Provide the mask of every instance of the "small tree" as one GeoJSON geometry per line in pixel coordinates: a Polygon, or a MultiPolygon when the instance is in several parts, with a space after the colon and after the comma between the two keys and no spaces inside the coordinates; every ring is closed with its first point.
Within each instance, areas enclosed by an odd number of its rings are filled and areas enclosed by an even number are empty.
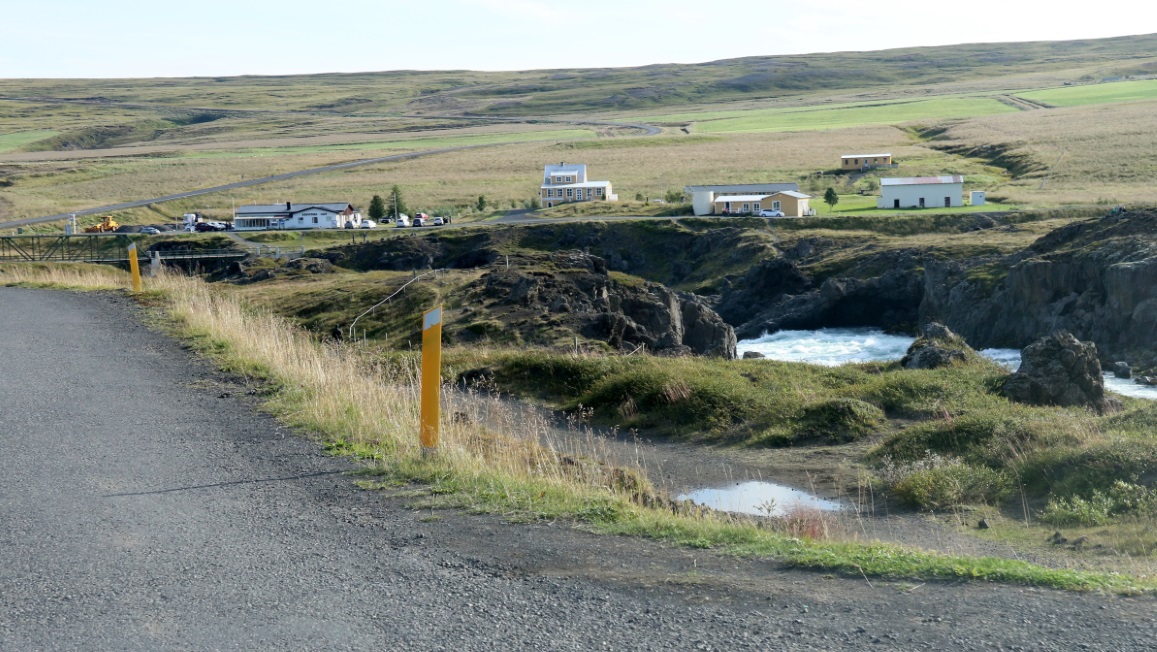
{"type": "Polygon", "coordinates": [[[389,198],[390,203],[387,207],[392,218],[396,219],[400,213],[405,214],[410,212],[403,199],[402,192],[399,186],[394,185],[391,190],[389,198]]]}
{"type": "Polygon", "coordinates": [[[826,191],[823,197],[824,202],[829,205],[829,214],[835,205],[839,203],[839,197],[835,189],[830,186],[826,191]]]}
{"type": "Polygon", "coordinates": [[[476,202],[476,210],[479,212],[483,212],[487,209],[488,202],[485,195],[479,195],[476,202]]]}
{"type": "Polygon", "coordinates": [[[386,215],[386,209],[384,201],[381,196],[374,194],[371,200],[368,209],[368,214],[370,220],[379,221],[386,215]]]}
{"type": "Polygon", "coordinates": [[[677,189],[669,189],[665,194],[665,202],[673,204],[684,203],[685,198],[684,191],[677,189]]]}

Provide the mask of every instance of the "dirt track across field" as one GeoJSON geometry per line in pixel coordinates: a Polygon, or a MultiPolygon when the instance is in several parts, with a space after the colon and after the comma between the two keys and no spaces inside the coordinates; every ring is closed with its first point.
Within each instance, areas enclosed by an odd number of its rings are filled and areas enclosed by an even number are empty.
{"type": "Polygon", "coordinates": [[[662,650],[1151,650],[1157,637],[1155,600],[980,584],[851,580],[783,568],[772,561],[727,559],[710,551],[675,549],[641,540],[590,535],[565,524],[510,525],[497,518],[412,510],[405,499],[356,489],[348,461],[333,458],[257,411],[245,388],[191,357],[179,344],[140,325],[134,304],[120,296],[0,288],[0,543],[0,650],[662,650]]]}

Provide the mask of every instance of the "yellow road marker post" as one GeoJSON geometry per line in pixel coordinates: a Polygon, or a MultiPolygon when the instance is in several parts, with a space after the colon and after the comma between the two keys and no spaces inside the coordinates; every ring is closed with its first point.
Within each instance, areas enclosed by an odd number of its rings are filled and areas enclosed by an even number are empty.
{"type": "Polygon", "coordinates": [[[439,440],[440,398],[441,380],[440,376],[442,309],[441,305],[425,313],[423,318],[422,339],[421,406],[420,435],[423,455],[430,455],[437,451],[439,440]]]}
{"type": "Polygon", "coordinates": [[[132,278],[132,285],[133,291],[138,293],[142,291],[142,284],[139,266],[139,262],[137,258],[137,247],[135,242],[130,242],[128,246],[128,255],[132,278]]]}

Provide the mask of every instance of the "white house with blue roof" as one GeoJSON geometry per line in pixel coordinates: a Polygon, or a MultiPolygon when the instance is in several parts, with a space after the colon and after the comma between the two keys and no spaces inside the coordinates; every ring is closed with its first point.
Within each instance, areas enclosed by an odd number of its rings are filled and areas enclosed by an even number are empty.
{"type": "Polygon", "coordinates": [[[612,190],[611,181],[588,181],[586,164],[568,164],[564,162],[557,165],[548,165],[544,167],[543,181],[540,187],[540,196],[542,205],[547,208],[563,203],[596,200],[617,201],[618,197],[612,190]]]}

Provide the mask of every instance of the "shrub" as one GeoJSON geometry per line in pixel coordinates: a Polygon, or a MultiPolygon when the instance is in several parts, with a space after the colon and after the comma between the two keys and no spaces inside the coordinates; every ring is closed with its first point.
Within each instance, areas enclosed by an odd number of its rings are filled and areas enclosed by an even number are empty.
{"type": "Polygon", "coordinates": [[[796,428],[798,438],[822,438],[838,443],[846,443],[855,441],[876,431],[885,420],[884,412],[875,406],[860,400],[844,398],[837,398],[813,404],[804,408],[802,416],[796,428]]]}
{"type": "Polygon", "coordinates": [[[929,469],[912,474],[899,483],[894,489],[897,496],[909,504],[922,509],[935,509],[974,503],[995,503],[1001,501],[1010,493],[1012,484],[1006,476],[996,470],[959,463],[934,469],[929,469]]]}
{"type": "Polygon", "coordinates": [[[1012,479],[1005,473],[986,467],[967,464],[957,459],[945,458],[929,452],[925,459],[909,464],[896,466],[889,458],[881,471],[882,478],[900,500],[912,506],[922,509],[939,509],[967,504],[984,503],[994,504],[1009,496],[1013,486],[1012,479]]]}
{"type": "Polygon", "coordinates": [[[1150,488],[1117,480],[1108,491],[1093,490],[1088,498],[1077,496],[1063,497],[1065,496],[1052,497],[1040,517],[1043,522],[1057,526],[1067,526],[1088,527],[1106,525],[1121,516],[1135,516],[1151,518],[1157,510],[1157,492],[1150,488]]]}

